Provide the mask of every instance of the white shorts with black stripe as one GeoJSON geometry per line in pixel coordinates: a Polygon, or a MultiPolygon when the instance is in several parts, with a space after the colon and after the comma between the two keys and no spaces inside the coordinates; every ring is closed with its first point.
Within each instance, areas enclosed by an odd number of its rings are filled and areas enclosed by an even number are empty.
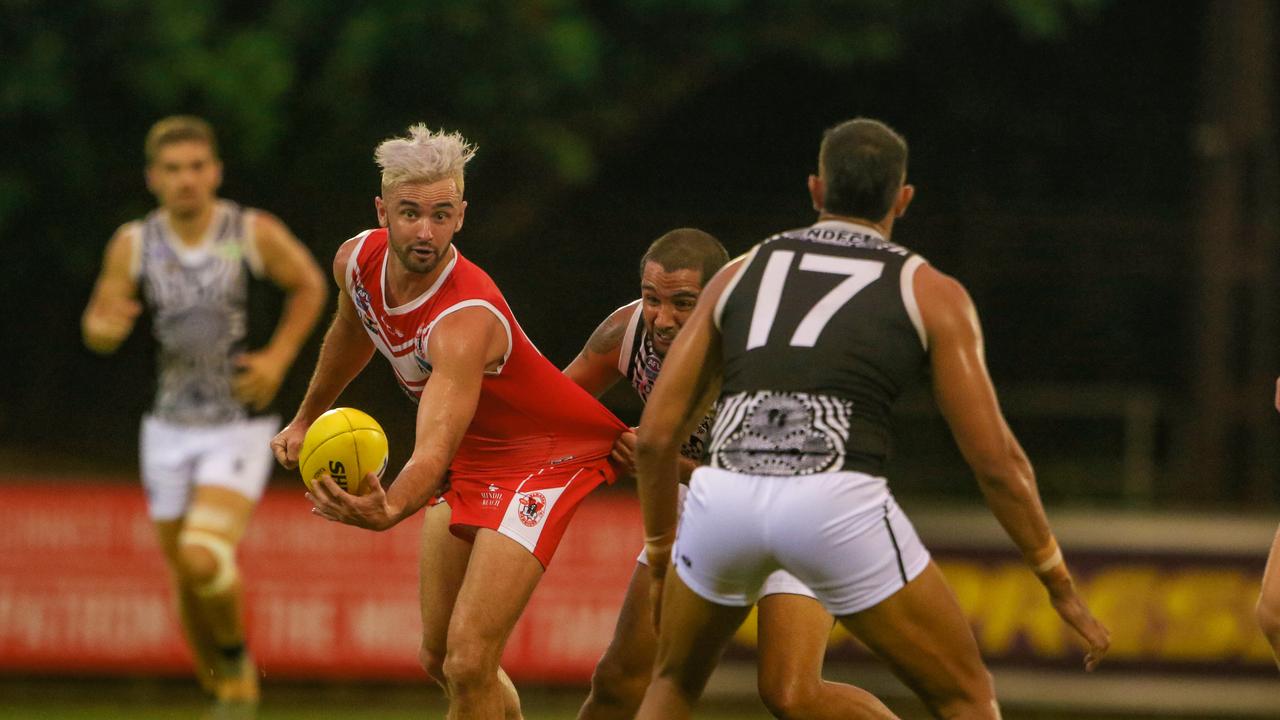
{"type": "MultiPolygon", "coordinates": [[[[816,598],[815,594],[800,581],[785,570],[779,569],[770,574],[766,577],[758,594],[758,598],[778,594],[785,594],[798,595],[811,598],[816,598]]],[[[678,488],[678,513],[683,513],[683,508],[688,492],[688,486],[682,483],[678,488]]],[[[648,566],[647,553],[642,547],[636,560],[640,564],[648,566]]],[[[680,540],[677,536],[675,543],[677,553],[680,540]]]]}
{"type": "Polygon", "coordinates": [[[930,557],[911,524],[890,493],[885,479],[851,471],[795,476],[747,475],[704,466],[695,470],[681,518],[673,562],[681,579],[697,594],[710,602],[731,606],[749,606],[759,599],[766,577],[783,568],[805,585],[833,615],[844,616],[870,608],[898,591],[927,567],[930,557]]]}

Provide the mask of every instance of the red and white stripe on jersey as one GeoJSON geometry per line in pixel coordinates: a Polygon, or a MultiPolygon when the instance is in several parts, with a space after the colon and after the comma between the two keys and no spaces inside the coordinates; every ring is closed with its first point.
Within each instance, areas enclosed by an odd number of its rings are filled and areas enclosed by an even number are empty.
{"type": "Polygon", "coordinates": [[[449,468],[457,475],[492,477],[499,480],[520,479],[543,468],[587,463],[607,456],[624,424],[541,355],[523,332],[497,286],[483,270],[466,259],[453,246],[453,256],[430,289],[407,303],[388,308],[386,301],[386,265],[389,253],[387,230],[378,228],[361,234],[347,266],[344,285],[374,345],[389,360],[401,385],[415,400],[419,398],[432,370],[426,342],[441,318],[463,309],[480,306],[495,314],[508,334],[508,347],[501,367],[485,374],[477,409],[449,468]]]}
{"type": "Polygon", "coordinates": [[[365,329],[378,351],[387,358],[402,388],[416,401],[425,385],[429,371],[419,363],[414,353],[419,328],[431,323],[426,319],[434,308],[437,294],[451,275],[460,257],[456,252],[435,283],[422,294],[409,302],[391,308],[386,302],[386,263],[389,256],[385,230],[369,230],[356,236],[357,245],[349,257],[345,274],[345,288],[355,307],[365,329]]]}
{"type": "MultiPolygon", "coordinates": [[[[492,370],[487,370],[486,374],[496,375],[500,374],[510,357],[513,345],[511,325],[506,316],[490,303],[481,299],[462,301],[449,307],[437,314],[425,329],[416,336],[415,343],[415,352],[429,370],[431,366],[429,352],[429,340],[431,332],[440,320],[452,313],[470,307],[481,307],[487,309],[497,317],[504,329],[507,340],[507,348],[500,363],[492,370]]],[[[459,256],[455,254],[453,263],[459,256]]]]}

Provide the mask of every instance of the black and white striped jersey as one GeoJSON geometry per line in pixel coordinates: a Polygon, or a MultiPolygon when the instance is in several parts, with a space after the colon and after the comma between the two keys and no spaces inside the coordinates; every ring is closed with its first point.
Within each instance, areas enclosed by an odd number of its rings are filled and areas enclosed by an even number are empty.
{"type": "Polygon", "coordinates": [[[250,276],[263,274],[251,223],[253,211],[220,199],[206,235],[197,247],[185,246],[174,234],[164,210],[157,210],[126,228],[134,237],[133,272],[152,317],[153,333],[159,344],[157,393],[151,414],[163,420],[182,425],[204,425],[231,422],[248,416],[247,409],[233,396],[234,356],[244,348],[248,330],[247,306],[250,276]]]}
{"type": "MultiPolygon", "coordinates": [[[[643,402],[647,401],[664,361],[653,345],[651,336],[643,320],[642,299],[632,303],[634,309],[630,316],[620,349],[617,368],[632,386],[643,402]]],[[[699,462],[703,459],[715,409],[701,420],[689,438],[682,444],[681,455],[699,462]]]]}
{"type": "Polygon", "coordinates": [[[723,342],[723,382],[710,441],[710,465],[747,474],[796,475],[846,470],[880,475],[891,446],[890,406],[905,387],[920,376],[927,353],[927,340],[913,290],[914,272],[925,260],[866,226],[831,220],[771,237],[754,248],[720,298],[714,314],[723,342]]]}

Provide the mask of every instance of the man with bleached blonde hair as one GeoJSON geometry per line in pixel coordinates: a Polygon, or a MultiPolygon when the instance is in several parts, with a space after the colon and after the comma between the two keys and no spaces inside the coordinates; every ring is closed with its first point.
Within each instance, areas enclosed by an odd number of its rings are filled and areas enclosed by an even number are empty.
{"type": "Polygon", "coordinates": [[[382,171],[382,195],[374,200],[380,227],[350,238],[338,250],[332,270],[340,289],[339,309],[325,337],[315,374],[295,418],[272,442],[278,461],[293,468],[307,427],[336,401],[341,391],[366,365],[376,349],[388,359],[403,390],[419,405],[413,455],[387,490],[372,473],[366,477],[369,493],[352,497],[325,475],[312,484],[315,515],[380,532],[428,506],[422,535],[420,596],[423,625],[420,659],[428,674],[446,688],[452,719],[520,718],[519,699],[498,665],[505,644],[581,500],[594,488],[617,477],[610,457],[625,425],[541,355],[521,329],[498,288],[485,272],[464,258],[453,243],[468,207],[463,198],[463,169],[475,151],[461,136],[416,125],[405,136],[384,141],[374,155],[382,171]]]}
{"type": "Polygon", "coordinates": [[[267,443],[279,425],[279,416],[264,413],[326,302],[323,273],[307,250],[275,216],[216,197],[223,173],[213,129],[203,119],[176,115],[156,122],[144,143],[147,186],[160,205],[144,219],[124,224],[109,242],[102,269],[82,319],[83,342],[96,353],[113,353],[130,333],[145,304],[151,310],[153,331],[160,347],[156,403],[142,422],[141,467],[149,511],[174,580],[179,612],[202,686],[221,701],[256,701],[259,692],[257,672],[246,650],[241,610],[243,590],[234,553],[272,469],[267,443]],[[252,279],[266,279],[287,293],[284,309],[267,344],[250,351],[247,314],[252,279]]]}
{"type": "Polygon", "coordinates": [[[446,179],[452,181],[460,198],[465,193],[465,167],[475,156],[476,148],[470,144],[458,133],[433,133],[422,124],[410,127],[408,138],[393,138],[383,142],[376,148],[374,158],[377,165],[382,168],[381,185],[383,195],[387,195],[391,190],[402,185],[415,182],[430,183],[446,179]]]}

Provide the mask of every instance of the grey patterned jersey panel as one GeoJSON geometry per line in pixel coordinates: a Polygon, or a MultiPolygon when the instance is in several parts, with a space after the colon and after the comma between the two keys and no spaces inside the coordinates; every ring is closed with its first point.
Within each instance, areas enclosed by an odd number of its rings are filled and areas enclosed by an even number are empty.
{"type": "Polygon", "coordinates": [[[219,201],[208,233],[198,247],[185,247],[172,231],[165,213],[157,209],[141,222],[139,278],[142,293],[152,315],[153,334],[159,343],[157,393],[151,414],[165,421],[185,425],[204,425],[225,423],[247,417],[247,410],[233,397],[234,356],[242,350],[247,331],[247,307],[249,272],[245,245],[252,240],[246,211],[230,201],[219,201]]]}
{"type": "Polygon", "coordinates": [[[722,396],[717,415],[723,420],[714,425],[710,463],[714,467],[751,475],[804,475],[845,469],[852,403],[842,398],[804,393],[760,391],[722,396]]]}

